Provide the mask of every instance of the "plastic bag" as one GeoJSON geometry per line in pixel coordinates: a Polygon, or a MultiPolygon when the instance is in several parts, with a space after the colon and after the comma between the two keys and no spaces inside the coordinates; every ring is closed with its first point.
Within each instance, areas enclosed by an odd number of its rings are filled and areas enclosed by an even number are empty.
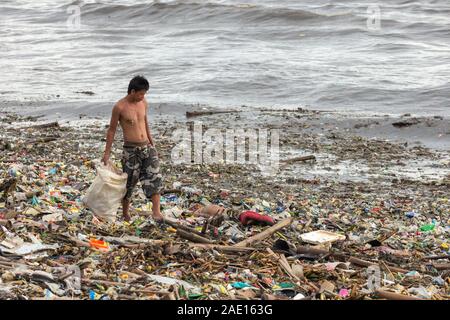
{"type": "Polygon", "coordinates": [[[126,193],[127,174],[121,172],[110,160],[108,165],[104,165],[101,161],[97,163],[97,175],[92,184],[88,189],[85,196],[82,200],[86,207],[90,208],[95,216],[100,219],[109,222],[115,222],[116,218],[117,210],[126,193]]]}

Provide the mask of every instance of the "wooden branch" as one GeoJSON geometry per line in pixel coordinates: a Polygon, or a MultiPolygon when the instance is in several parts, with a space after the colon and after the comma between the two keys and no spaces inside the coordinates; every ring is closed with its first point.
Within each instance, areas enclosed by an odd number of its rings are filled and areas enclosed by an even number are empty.
{"type": "Polygon", "coordinates": [[[390,300],[425,300],[420,298],[412,296],[408,296],[401,294],[390,292],[382,290],[376,290],[376,294],[382,298],[390,300]]]}
{"type": "Polygon", "coordinates": [[[209,115],[227,113],[236,113],[241,112],[243,111],[233,110],[219,110],[215,111],[187,111],[186,113],[186,117],[189,118],[198,116],[209,115]]]}
{"type": "Polygon", "coordinates": [[[448,255],[441,255],[427,256],[422,258],[421,260],[431,260],[446,259],[450,259],[450,255],[446,254],[448,255]]]}
{"type": "Polygon", "coordinates": [[[200,243],[212,244],[214,242],[212,241],[196,234],[190,233],[181,229],[177,229],[177,235],[178,235],[183,238],[193,242],[200,243]]]}
{"type": "Polygon", "coordinates": [[[26,163],[30,162],[37,163],[52,163],[56,161],[55,159],[32,159],[34,160],[25,159],[25,161],[22,160],[24,159],[2,159],[1,161],[0,159],[0,163],[26,163]],[[27,161],[28,160],[30,161],[27,161]]]}
{"type": "Polygon", "coordinates": [[[152,245],[156,245],[160,246],[164,245],[168,243],[168,241],[162,240],[149,239],[141,238],[141,239],[137,237],[135,238],[129,239],[121,237],[103,236],[102,238],[107,241],[111,243],[120,245],[124,246],[133,245],[137,244],[147,246],[152,245]]]}
{"type": "Polygon", "coordinates": [[[77,246],[91,248],[90,244],[87,242],[82,241],[74,237],[70,236],[66,236],[66,238],[76,244],[77,246]]]}
{"type": "Polygon", "coordinates": [[[307,155],[309,156],[304,156],[296,157],[289,159],[279,161],[285,164],[289,164],[291,163],[305,161],[310,160],[314,160],[317,158],[313,155],[307,155]]]}
{"type": "Polygon", "coordinates": [[[227,252],[234,253],[249,252],[257,250],[255,248],[247,247],[239,247],[222,245],[210,244],[189,244],[189,247],[195,248],[214,249],[214,250],[227,252]]]}
{"type": "MultiPolygon", "coordinates": [[[[379,266],[376,263],[363,260],[353,257],[349,257],[351,258],[347,261],[356,265],[368,267],[371,266],[379,266]]],[[[388,266],[390,271],[398,272],[403,273],[407,273],[410,271],[405,269],[389,266],[388,266]]]]}
{"type": "Polygon", "coordinates": [[[285,228],[293,222],[293,218],[291,217],[283,220],[272,226],[260,233],[236,244],[233,246],[240,247],[246,247],[250,245],[261,241],[269,237],[274,233],[281,229],[285,228]]]}
{"type": "Polygon", "coordinates": [[[25,141],[24,144],[28,144],[45,143],[55,141],[59,139],[60,139],[60,137],[56,137],[55,136],[51,137],[42,137],[37,139],[25,141]]]}
{"type": "Polygon", "coordinates": [[[284,256],[283,255],[279,256],[273,252],[270,248],[265,249],[267,250],[270,255],[276,259],[280,266],[286,273],[290,278],[297,282],[300,282],[300,278],[299,278],[293,273],[292,269],[287,261],[288,260],[283,259],[284,256]]]}
{"type": "MultiPolygon", "coordinates": [[[[329,255],[339,260],[352,263],[353,264],[365,267],[373,266],[378,264],[373,262],[367,261],[354,257],[350,257],[342,253],[330,252],[326,250],[314,248],[303,246],[297,246],[297,253],[303,254],[322,255],[329,255]]],[[[390,271],[404,273],[410,272],[404,269],[386,265],[390,271]]],[[[382,262],[384,261],[379,261],[382,262]]]]}
{"type": "Polygon", "coordinates": [[[201,236],[205,236],[200,232],[199,232],[193,228],[188,227],[180,224],[178,223],[174,220],[170,218],[165,218],[164,221],[167,224],[178,230],[182,230],[186,232],[194,234],[203,237],[201,236]]]}
{"type": "Polygon", "coordinates": [[[37,129],[48,128],[58,128],[60,127],[58,122],[50,122],[52,123],[47,123],[38,125],[30,126],[29,128],[37,129]]]}
{"type": "Polygon", "coordinates": [[[109,281],[105,280],[91,279],[82,279],[81,281],[88,284],[98,284],[110,286],[126,287],[131,285],[131,283],[125,283],[109,281]]]}
{"type": "Polygon", "coordinates": [[[437,270],[446,270],[450,269],[450,263],[445,263],[447,264],[433,264],[434,268],[437,270]]]}
{"type": "Polygon", "coordinates": [[[280,255],[280,256],[275,253],[269,248],[267,248],[268,253],[278,261],[280,268],[284,270],[289,277],[293,280],[299,283],[304,282],[309,286],[312,291],[319,291],[319,288],[312,283],[306,278],[304,277],[301,279],[295,274],[292,268],[287,260],[283,254],[280,255]]]}

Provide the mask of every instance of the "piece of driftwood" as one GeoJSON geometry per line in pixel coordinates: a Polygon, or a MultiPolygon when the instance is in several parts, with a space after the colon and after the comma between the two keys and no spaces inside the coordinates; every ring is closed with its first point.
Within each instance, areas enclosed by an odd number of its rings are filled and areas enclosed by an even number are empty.
{"type": "Polygon", "coordinates": [[[186,113],[186,117],[189,118],[198,116],[209,115],[219,114],[228,113],[237,113],[242,111],[234,110],[218,110],[216,111],[187,111],[186,113]]]}
{"type": "Polygon", "coordinates": [[[181,237],[190,241],[197,243],[203,243],[212,244],[213,242],[213,241],[198,235],[185,231],[181,229],[177,229],[177,234],[181,237]]]}
{"type": "Polygon", "coordinates": [[[290,164],[292,163],[305,161],[310,160],[314,160],[317,158],[313,155],[309,155],[305,156],[302,156],[296,157],[289,159],[281,160],[280,162],[284,164],[290,164]]]}
{"type": "Polygon", "coordinates": [[[280,268],[284,270],[289,277],[294,281],[299,282],[297,283],[304,282],[308,285],[310,289],[317,292],[320,289],[316,286],[306,278],[303,275],[303,271],[301,277],[298,276],[292,268],[291,266],[283,254],[279,255],[275,253],[269,248],[267,248],[268,253],[278,261],[280,268]]]}
{"type": "MultiPolygon", "coordinates": [[[[350,257],[348,261],[349,262],[356,265],[368,267],[371,266],[379,265],[378,264],[353,257],[350,257]]],[[[407,273],[410,271],[404,269],[391,266],[388,266],[389,270],[391,271],[403,273],[407,273]]]]}
{"type": "Polygon", "coordinates": [[[212,244],[207,244],[191,243],[193,244],[189,244],[189,247],[195,248],[212,249],[219,251],[234,253],[238,253],[255,251],[256,249],[255,248],[247,247],[239,247],[222,245],[212,244]]]}
{"type": "Polygon", "coordinates": [[[300,280],[300,278],[294,274],[294,273],[291,267],[285,258],[283,260],[284,255],[279,255],[275,253],[269,248],[266,249],[269,254],[276,259],[280,266],[286,273],[289,277],[297,282],[301,281],[300,280]]]}
{"type": "Polygon", "coordinates": [[[376,293],[379,297],[390,300],[425,300],[420,298],[412,296],[408,296],[401,294],[390,292],[382,290],[376,290],[376,293]]]}
{"type": "MultiPolygon", "coordinates": [[[[22,163],[26,163],[30,162],[25,159],[24,161],[23,161],[19,159],[2,159],[1,161],[0,159],[0,163],[14,163],[18,162],[22,163]]],[[[32,162],[35,163],[52,163],[59,160],[53,159],[33,159],[32,162]]]]}
{"type": "MultiPolygon", "coordinates": [[[[366,267],[378,265],[378,264],[373,262],[367,261],[338,252],[333,252],[321,249],[314,248],[303,246],[299,246],[295,249],[297,249],[297,253],[301,254],[322,255],[326,255],[331,256],[335,258],[340,261],[349,262],[356,265],[366,267]]],[[[390,271],[404,273],[406,273],[410,271],[405,269],[386,265],[390,271]]]]}
{"type": "Polygon", "coordinates": [[[50,137],[43,137],[31,140],[26,141],[25,144],[30,144],[45,143],[55,141],[61,138],[58,136],[52,136],[50,137]]]}
{"type": "Polygon", "coordinates": [[[104,280],[94,279],[83,279],[81,280],[83,283],[92,284],[99,284],[104,285],[111,286],[124,287],[129,286],[132,284],[126,283],[116,282],[104,280]]]}
{"type": "Polygon", "coordinates": [[[272,226],[260,233],[256,235],[242,241],[234,245],[234,246],[239,247],[247,247],[251,245],[259,242],[269,237],[276,232],[288,226],[293,222],[293,218],[291,217],[289,218],[283,219],[283,220],[272,226]]]}
{"type": "Polygon", "coordinates": [[[193,228],[188,227],[180,224],[178,223],[174,220],[169,218],[165,218],[164,221],[167,224],[178,230],[182,230],[186,232],[194,234],[200,236],[205,236],[200,232],[199,232],[193,228]]]}
{"type": "Polygon", "coordinates": [[[410,118],[412,119],[408,119],[399,121],[392,123],[393,126],[399,128],[407,127],[410,126],[415,125],[420,123],[420,121],[419,120],[415,118],[410,118]]]}
{"type": "Polygon", "coordinates": [[[58,128],[60,127],[58,122],[50,122],[52,123],[47,123],[38,125],[30,126],[29,128],[37,129],[50,128],[58,128]]]}
{"type": "Polygon", "coordinates": [[[448,255],[440,255],[426,256],[421,259],[422,260],[431,260],[446,259],[450,259],[450,255],[446,254],[448,255]]]}
{"type": "Polygon", "coordinates": [[[168,242],[164,240],[148,239],[141,238],[135,237],[120,237],[104,236],[103,239],[113,244],[118,244],[116,245],[132,248],[144,248],[150,246],[156,245],[157,246],[161,246],[167,244],[168,242]]]}
{"type": "Polygon", "coordinates": [[[444,264],[435,264],[433,265],[436,270],[446,270],[450,269],[450,263],[446,263],[444,264]]]}

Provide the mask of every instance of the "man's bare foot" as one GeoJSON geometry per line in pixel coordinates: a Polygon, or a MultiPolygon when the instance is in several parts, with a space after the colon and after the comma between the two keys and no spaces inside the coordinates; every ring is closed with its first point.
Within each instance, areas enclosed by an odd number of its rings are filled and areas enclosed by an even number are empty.
{"type": "Polygon", "coordinates": [[[153,213],[153,219],[157,222],[162,222],[164,220],[164,216],[160,213],[153,213]]]}

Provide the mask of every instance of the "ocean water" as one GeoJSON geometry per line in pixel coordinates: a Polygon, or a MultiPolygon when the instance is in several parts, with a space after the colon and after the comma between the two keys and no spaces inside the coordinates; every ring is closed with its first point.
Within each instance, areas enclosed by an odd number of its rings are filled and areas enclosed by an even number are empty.
{"type": "Polygon", "coordinates": [[[0,106],[27,108],[53,106],[61,113],[74,111],[91,113],[110,110],[112,103],[125,95],[129,80],[136,74],[144,74],[152,86],[147,94],[150,104],[181,106],[200,104],[214,108],[265,107],[277,108],[300,107],[337,111],[400,114],[408,112],[416,114],[450,115],[450,2],[445,0],[409,1],[402,0],[354,1],[247,0],[169,1],[111,0],[107,1],[1,0],[0,8],[0,106]],[[95,95],[86,95],[82,91],[92,91],[95,95]]]}

